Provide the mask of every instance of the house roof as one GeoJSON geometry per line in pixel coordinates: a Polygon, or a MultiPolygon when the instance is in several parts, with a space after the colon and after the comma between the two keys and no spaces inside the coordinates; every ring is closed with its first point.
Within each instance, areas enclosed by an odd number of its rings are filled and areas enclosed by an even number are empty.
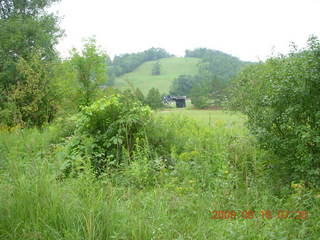
{"type": "Polygon", "coordinates": [[[174,100],[186,100],[186,96],[175,96],[171,98],[174,100]]]}

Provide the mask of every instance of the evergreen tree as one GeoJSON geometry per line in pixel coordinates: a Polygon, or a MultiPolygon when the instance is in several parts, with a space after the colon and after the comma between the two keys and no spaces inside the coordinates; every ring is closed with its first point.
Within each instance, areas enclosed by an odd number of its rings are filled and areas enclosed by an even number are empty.
{"type": "Polygon", "coordinates": [[[158,89],[154,88],[150,89],[147,95],[146,100],[146,104],[150,106],[153,109],[158,109],[162,107],[163,107],[163,105],[161,95],[158,89]]]}
{"type": "Polygon", "coordinates": [[[161,69],[159,61],[157,61],[153,66],[152,71],[152,75],[160,75],[161,71],[161,69]]]}

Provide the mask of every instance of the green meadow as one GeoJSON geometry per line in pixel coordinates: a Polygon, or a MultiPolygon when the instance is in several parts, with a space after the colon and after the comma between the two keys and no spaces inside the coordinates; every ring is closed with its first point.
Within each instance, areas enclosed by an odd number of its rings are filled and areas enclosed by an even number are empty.
{"type": "Polygon", "coordinates": [[[171,150],[166,160],[173,162],[166,167],[147,142],[134,155],[134,161],[129,165],[125,165],[116,170],[111,170],[97,179],[89,169],[84,168],[83,173],[76,177],[60,180],[57,176],[63,166],[66,153],[65,144],[71,133],[72,126],[71,122],[58,121],[42,130],[32,129],[1,129],[0,137],[0,239],[16,240],[55,239],[134,239],[138,240],[149,239],[268,239],[319,239],[319,216],[320,196],[302,188],[285,188],[278,179],[269,177],[272,171],[279,171],[268,167],[269,160],[276,157],[271,153],[259,149],[253,137],[249,135],[245,127],[243,115],[222,111],[190,110],[172,110],[153,113],[154,127],[148,141],[159,141],[158,146],[171,150]],[[279,211],[290,211],[290,218],[283,215],[278,216],[279,211]]]}
{"type": "Polygon", "coordinates": [[[159,60],[160,64],[161,74],[157,76],[152,75],[152,68],[156,61],[150,61],[144,63],[132,72],[123,75],[115,80],[115,86],[121,89],[129,88],[132,86],[135,88],[139,88],[145,95],[153,87],[157,88],[162,93],[168,93],[171,85],[172,81],[180,75],[193,75],[197,74],[198,70],[198,64],[201,60],[197,58],[183,58],[173,57],[171,58],[165,58],[159,60]]]}
{"type": "Polygon", "coordinates": [[[217,124],[237,125],[241,128],[244,128],[244,125],[246,118],[244,115],[230,111],[216,110],[200,110],[194,109],[191,107],[183,109],[177,109],[173,108],[164,110],[159,112],[159,114],[164,115],[164,114],[172,116],[180,116],[188,118],[191,118],[203,124],[208,124],[209,126],[213,126],[217,124]]]}

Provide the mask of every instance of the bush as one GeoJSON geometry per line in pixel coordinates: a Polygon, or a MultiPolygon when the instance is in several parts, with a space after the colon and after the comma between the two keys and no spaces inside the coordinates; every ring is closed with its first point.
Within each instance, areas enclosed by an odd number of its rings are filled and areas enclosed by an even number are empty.
{"type": "Polygon", "coordinates": [[[125,159],[130,159],[130,155],[134,148],[136,140],[144,137],[144,127],[149,121],[151,112],[149,107],[145,107],[139,102],[128,99],[122,95],[114,95],[109,97],[105,97],[95,102],[91,105],[83,108],[77,119],[77,124],[74,136],[68,142],[68,150],[70,154],[65,170],[67,174],[73,169],[81,169],[81,166],[89,159],[93,169],[97,175],[101,174],[109,166],[119,166],[123,161],[125,154],[128,154],[125,159]]]}
{"type": "Polygon", "coordinates": [[[282,56],[270,59],[263,63],[251,66],[244,70],[234,81],[233,88],[231,92],[231,105],[249,116],[249,126],[251,130],[257,137],[262,147],[270,149],[281,157],[281,161],[277,163],[279,167],[287,169],[286,177],[288,181],[297,181],[304,180],[310,184],[320,185],[320,98],[320,43],[317,38],[311,37],[308,42],[308,48],[300,50],[295,49],[287,56],[282,56]]]}

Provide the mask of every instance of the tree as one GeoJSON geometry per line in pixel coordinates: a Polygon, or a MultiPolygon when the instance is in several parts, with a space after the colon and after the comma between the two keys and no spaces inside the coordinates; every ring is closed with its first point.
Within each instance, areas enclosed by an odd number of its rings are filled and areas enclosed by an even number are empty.
{"type": "Polygon", "coordinates": [[[160,67],[160,63],[158,60],[153,66],[152,71],[152,75],[160,75],[161,71],[160,67]]]}
{"type": "Polygon", "coordinates": [[[45,123],[50,122],[53,118],[57,110],[58,100],[57,90],[50,74],[51,65],[43,63],[40,56],[42,54],[35,54],[32,58],[27,61],[21,57],[19,60],[17,66],[18,73],[24,78],[24,81],[20,81],[11,88],[7,93],[7,97],[8,101],[5,103],[5,107],[3,111],[0,111],[0,116],[1,122],[5,123],[6,125],[13,126],[18,124],[22,126],[36,126],[40,127],[45,123]]]}
{"type": "Polygon", "coordinates": [[[136,88],[135,93],[134,93],[137,100],[138,100],[142,103],[143,103],[145,102],[145,98],[142,92],[139,88],[136,88]]]}
{"type": "Polygon", "coordinates": [[[300,50],[295,49],[287,56],[281,56],[268,59],[265,63],[256,64],[247,68],[236,77],[233,83],[230,96],[230,101],[231,105],[234,109],[239,110],[248,116],[248,121],[251,132],[255,134],[261,146],[277,154],[280,158],[276,161],[271,161],[270,165],[278,169],[286,169],[284,179],[287,181],[298,181],[303,180],[310,185],[320,185],[320,99],[320,42],[316,37],[311,37],[308,42],[308,48],[300,50]]]}
{"type": "Polygon", "coordinates": [[[86,106],[90,104],[95,98],[97,96],[99,87],[107,82],[107,65],[108,57],[105,52],[104,52],[96,46],[96,41],[92,38],[85,41],[84,48],[80,54],[75,48],[71,52],[71,62],[74,68],[77,73],[77,77],[80,88],[80,92],[81,104],[86,106]]]}
{"type": "Polygon", "coordinates": [[[52,80],[55,85],[55,90],[59,98],[59,102],[58,106],[57,113],[60,116],[68,115],[77,112],[79,104],[79,98],[80,86],[77,79],[77,73],[74,69],[73,65],[71,64],[70,60],[66,59],[67,60],[60,60],[55,63],[51,71],[53,76],[52,80]]]}
{"type": "Polygon", "coordinates": [[[1,0],[0,3],[0,19],[7,19],[13,16],[21,15],[24,16],[38,16],[44,13],[45,8],[50,6],[54,3],[59,1],[61,0],[1,0]]]}
{"type": "Polygon", "coordinates": [[[58,25],[58,18],[52,14],[46,13],[45,8],[58,0],[5,0],[7,1],[1,0],[0,3],[0,84],[2,88],[8,89],[18,81],[23,80],[17,71],[17,64],[20,57],[27,61],[37,52],[40,52],[42,61],[49,62],[56,58],[56,52],[54,47],[57,43],[59,38],[63,35],[58,25]]]}
{"type": "Polygon", "coordinates": [[[242,68],[250,64],[250,62],[245,62],[235,57],[220,51],[203,48],[198,48],[194,50],[186,50],[185,57],[192,57],[201,58],[201,61],[199,65],[199,74],[201,75],[206,74],[210,74],[216,76],[223,81],[227,82],[233,78],[236,74],[240,72],[242,68]]]}
{"type": "Polygon", "coordinates": [[[190,90],[190,94],[191,102],[194,106],[194,107],[202,109],[208,107],[209,105],[209,96],[211,85],[210,87],[210,82],[205,79],[206,80],[201,80],[196,82],[192,85],[192,89],[190,90]]]}
{"type": "Polygon", "coordinates": [[[151,88],[148,93],[145,101],[147,105],[148,105],[153,109],[158,109],[162,107],[163,107],[163,105],[161,95],[158,89],[154,88],[151,88]]]}
{"type": "Polygon", "coordinates": [[[58,0],[0,0],[0,98],[1,122],[5,119],[7,124],[13,124],[21,121],[30,124],[40,125],[44,122],[51,119],[48,114],[43,119],[43,115],[37,122],[35,115],[39,116],[39,111],[43,106],[43,102],[38,99],[43,99],[43,83],[48,83],[51,76],[52,65],[57,60],[57,54],[55,50],[55,46],[62,35],[62,32],[58,25],[58,18],[52,14],[48,14],[45,9],[58,0]],[[33,86],[36,90],[27,89],[28,86],[33,86]],[[34,80],[30,74],[31,71],[35,74],[34,80]],[[36,65],[41,65],[38,70],[33,67],[36,65]],[[27,113],[28,109],[31,112],[27,113]]]}
{"type": "Polygon", "coordinates": [[[224,90],[226,85],[226,83],[219,78],[213,75],[209,74],[207,75],[198,75],[194,77],[194,79],[191,90],[190,91],[190,96],[192,104],[197,108],[205,108],[211,106],[220,106],[225,96],[224,90]]]}
{"type": "Polygon", "coordinates": [[[194,77],[190,75],[179,75],[172,83],[170,89],[170,93],[171,95],[180,96],[188,96],[190,93],[192,86],[194,82],[194,77]]]}
{"type": "MultiPolygon", "coordinates": [[[[217,106],[221,106],[226,97],[225,88],[230,82],[230,80],[240,72],[242,68],[252,63],[244,62],[235,57],[220,51],[203,48],[198,48],[194,50],[186,50],[185,57],[194,57],[202,59],[198,66],[199,70],[197,75],[194,78],[191,89],[189,91],[190,97],[191,95],[191,100],[195,107],[199,108],[203,108],[207,107],[211,105],[217,106]]],[[[187,82],[182,85],[179,86],[186,86],[187,82]]]]}

